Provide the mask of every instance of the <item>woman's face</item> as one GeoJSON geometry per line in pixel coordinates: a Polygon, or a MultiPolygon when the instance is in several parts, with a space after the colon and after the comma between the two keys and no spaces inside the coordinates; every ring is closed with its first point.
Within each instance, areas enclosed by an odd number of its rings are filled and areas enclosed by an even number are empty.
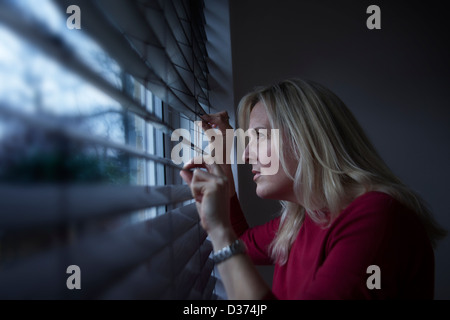
{"type": "MultiPolygon", "coordinates": [[[[251,111],[249,125],[249,130],[253,129],[257,135],[250,135],[250,141],[246,148],[243,156],[246,163],[251,163],[254,176],[253,180],[256,182],[257,186],[256,192],[259,197],[268,199],[283,200],[297,202],[293,188],[293,180],[288,176],[279,162],[279,153],[277,149],[279,145],[278,141],[273,140],[277,138],[272,130],[267,113],[261,102],[258,102],[251,111]],[[272,169],[277,167],[277,171],[267,169],[272,169]],[[273,161],[277,162],[275,167],[273,161]],[[266,161],[269,157],[270,162],[266,161]]],[[[297,165],[296,161],[290,157],[286,157],[287,166],[292,176],[294,175],[297,165]]]]}

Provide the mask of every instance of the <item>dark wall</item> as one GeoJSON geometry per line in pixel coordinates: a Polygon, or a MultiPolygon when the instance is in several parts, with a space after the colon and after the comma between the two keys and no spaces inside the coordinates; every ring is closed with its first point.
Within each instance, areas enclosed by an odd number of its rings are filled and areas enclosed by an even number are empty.
{"type": "MultiPolygon", "coordinates": [[[[263,85],[291,76],[307,78],[323,84],[339,95],[353,112],[390,168],[407,184],[421,194],[430,205],[437,219],[445,228],[450,229],[450,207],[448,194],[450,149],[449,61],[450,53],[448,42],[449,28],[442,1],[375,1],[275,0],[241,0],[231,2],[230,10],[235,104],[247,92],[257,85],[263,85]],[[381,7],[381,30],[369,30],[366,26],[367,15],[366,10],[371,3],[381,7]]],[[[258,224],[268,220],[277,209],[276,203],[258,199],[254,193],[255,186],[250,177],[249,169],[240,168],[239,173],[239,185],[241,201],[251,223],[258,224]]],[[[441,242],[436,252],[436,299],[450,299],[450,238],[441,242]]]]}

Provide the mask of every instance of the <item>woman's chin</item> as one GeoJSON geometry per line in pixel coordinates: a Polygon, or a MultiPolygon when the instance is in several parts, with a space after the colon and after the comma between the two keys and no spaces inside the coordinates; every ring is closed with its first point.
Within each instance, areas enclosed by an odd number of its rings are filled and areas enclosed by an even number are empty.
{"type": "Polygon", "coordinates": [[[270,200],[285,201],[291,201],[298,202],[295,200],[291,200],[294,198],[287,198],[288,193],[281,193],[274,190],[267,189],[260,186],[257,186],[256,190],[256,194],[259,198],[264,199],[270,200]]]}
{"type": "Polygon", "coordinates": [[[256,195],[260,198],[264,199],[265,197],[264,192],[258,188],[258,187],[257,185],[256,191],[256,195]]]}
{"type": "Polygon", "coordinates": [[[256,194],[259,198],[266,199],[272,199],[271,196],[270,192],[267,192],[269,191],[264,189],[264,188],[257,186],[256,190],[256,194]]]}

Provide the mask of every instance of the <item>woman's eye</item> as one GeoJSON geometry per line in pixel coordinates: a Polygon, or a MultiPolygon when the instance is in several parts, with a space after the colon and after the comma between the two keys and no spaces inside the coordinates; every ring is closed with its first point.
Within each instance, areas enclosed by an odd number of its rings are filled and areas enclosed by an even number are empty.
{"type": "Polygon", "coordinates": [[[257,135],[257,140],[265,139],[266,137],[266,135],[265,134],[261,132],[257,132],[256,137],[257,135]]]}

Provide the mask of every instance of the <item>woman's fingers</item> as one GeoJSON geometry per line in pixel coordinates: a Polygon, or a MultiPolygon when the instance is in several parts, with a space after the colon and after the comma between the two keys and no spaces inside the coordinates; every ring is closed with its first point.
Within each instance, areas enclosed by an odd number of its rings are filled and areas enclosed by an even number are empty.
{"type": "MultiPolygon", "coordinates": [[[[212,172],[212,165],[218,166],[214,163],[214,158],[210,156],[205,155],[203,156],[198,156],[193,158],[183,166],[183,171],[191,171],[192,169],[201,168],[207,169],[208,172],[212,172]]],[[[220,171],[218,171],[222,173],[224,172],[220,171]]]]}
{"type": "MultiPolygon", "coordinates": [[[[213,158],[209,156],[199,156],[190,160],[183,168],[184,169],[180,171],[180,175],[186,183],[190,186],[192,185],[192,181],[194,177],[194,172],[198,171],[201,176],[201,172],[205,172],[204,170],[191,170],[194,169],[206,169],[206,173],[207,172],[217,177],[221,177],[224,182],[228,185],[229,189],[229,195],[232,196],[235,192],[232,173],[231,168],[227,172],[227,167],[215,163],[213,158]]],[[[206,175],[202,175],[203,179],[207,179],[206,175]]]]}
{"type": "Polygon", "coordinates": [[[204,156],[195,158],[185,165],[180,174],[189,185],[193,197],[196,202],[197,209],[201,220],[201,225],[207,232],[219,226],[227,225],[229,212],[228,203],[230,196],[229,178],[224,173],[223,169],[218,165],[213,162],[208,161],[209,158],[204,156]],[[202,168],[207,170],[198,170],[198,168],[202,168]],[[189,171],[193,169],[197,170],[189,171]]]}
{"type": "Polygon", "coordinates": [[[208,182],[202,181],[197,181],[191,185],[191,191],[192,195],[196,202],[202,202],[204,192],[207,187],[208,182]]]}
{"type": "Polygon", "coordinates": [[[200,170],[195,170],[193,174],[193,177],[191,181],[191,185],[193,185],[200,182],[211,182],[211,188],[214,188],[221,185],[228,180],[226,176],[222,174],[221,173],[220,168],[216,169],[217,165],[207,165],[208,169],[208,172],[200,170]]]}
{"type": "Polygon", "coordinates": [[[223,170],[220,166],[213,162],[214,163],[209,164],[205,164],[205,165],[209,172],[217,176],[221,176],[226,178],[226,177],[223,170]]]}
{"type": "Polygon", "coordinates": [[[212,128],[217,128],[223,132],[227,129],[232,129],[232,128],[229,123],[229,119],[230,119],[227,112],[223,111],[215,114],[210,114],[204,115],[200,118],[204,121],[202,121],[202,129],[205,131],[212,128]]]}
{"type": "Polygon", "coordinates": [[[206,168],[204,158],[207,156],[198,156],[193,158],[183,166],[183,170],[189,170],[197,168],[206,168]]]}
{"type": "Polygon", "coordinates": [[[214,165],[206,165],[210,171],[206,172],[201,170],[197,170],[192,174],[192,178],[190,184],[193,195],[196,200],[199,195],[203,195],[207,191],[213,192],[218,190],[222,188],[228,191],[228,179],[223,173],[218,165],[212,164],[214,165]]]}
{"type": "Polygon", "coordinates": [[[204,162],[203,158],[204,157],[200,156],[199,157],[195,157],[185,164],[180,172],[180,175],[187,184],[190,185],[191,183],[194,171],[193,169],[200,168],[206,168],[204,162]]]}
{"type": "Polygon", "coordinates": [[[184,169],[180,171],[180,175],[185,182],[189,185],[191,185],[192,180],[193,176],[193,172],[186,169],[184,169]]]}

